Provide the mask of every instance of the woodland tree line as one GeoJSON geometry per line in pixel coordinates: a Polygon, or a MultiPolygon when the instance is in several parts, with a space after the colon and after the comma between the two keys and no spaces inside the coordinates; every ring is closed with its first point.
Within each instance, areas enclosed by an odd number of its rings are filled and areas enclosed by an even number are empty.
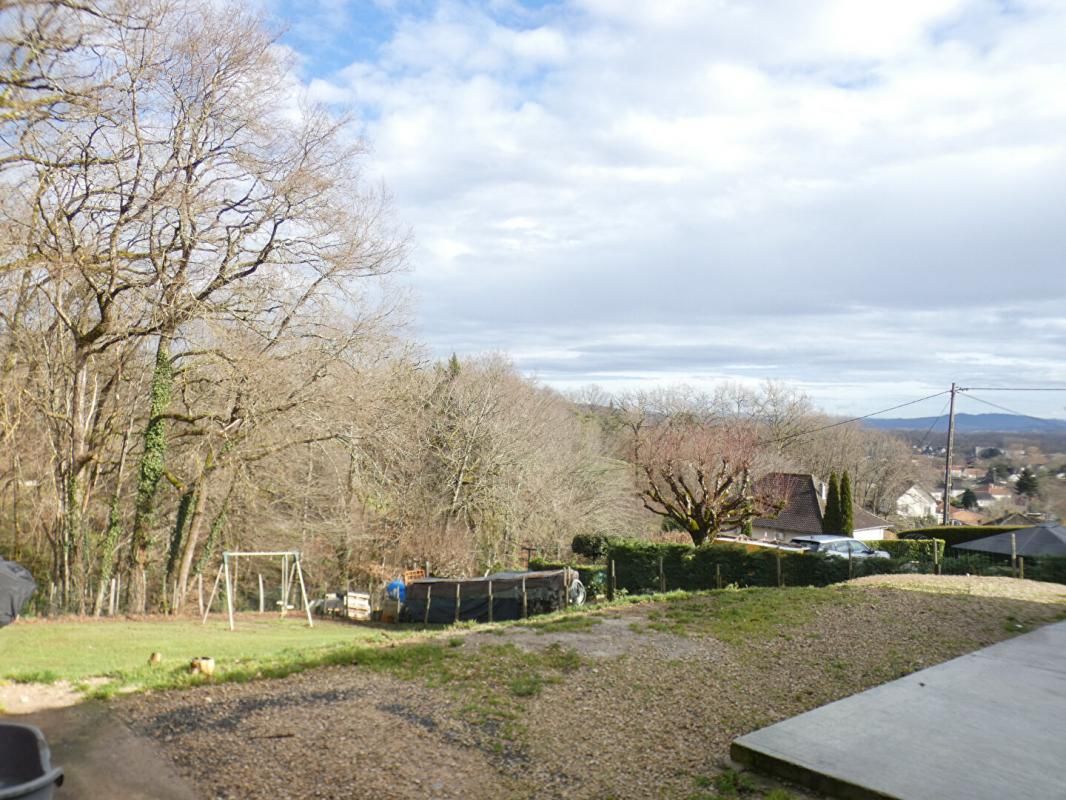
{"type": "Polygon", "coordinates": [[[567,398],[523,376],[500,355],[432,362],[404,333],[405,314],[388,276],[405,267],[406,236],[393,219],[385,192],[360,178],[364,149],[342,118],[304,101],[276,33],[242,5],[190,0],[0,0],[0,554],[24,562],[49,589],[54,610],[100,614],[111,577],[121,576],[128,611],[182,611],[195,575],[214,572],[222,549],[298,548],[315,590],[364,584],[428,559],[441,574],[467,574],[519,563],[523,545],[560,552],[576,533],[639,533],[657,530],[666,516],[701,541],[774,503],[754,490],[760,474],[780,469],[850,472],[857,501],[876,511],[908,475],[909,450],[893,437],[846,425],[809,433],[830,423],[801,395],[775,383],[753,390],[729,385],[710,395],[680,388],[613,398],[595,390],[567,398]]]}

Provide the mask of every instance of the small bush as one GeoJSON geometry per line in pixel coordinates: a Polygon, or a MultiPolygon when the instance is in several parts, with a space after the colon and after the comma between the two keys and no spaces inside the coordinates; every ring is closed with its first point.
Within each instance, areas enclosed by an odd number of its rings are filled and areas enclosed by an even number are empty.
{"type": "Polygon", "coordinates": [[[598,561],[604,557],[609,543],[613,537],[603,534],[578,534],[573,537],[571,548],[574,554],[593,561],[598,561]]]}
{"type": "Polygon", "coordinates": [[[946,542],[942,539],[908,539],[906,540],[889,540],[870,542],[869,545],[875,549],[880,549],[886,551],[894,558],[919,562],[923,563],[943,561],[946,542]]]}

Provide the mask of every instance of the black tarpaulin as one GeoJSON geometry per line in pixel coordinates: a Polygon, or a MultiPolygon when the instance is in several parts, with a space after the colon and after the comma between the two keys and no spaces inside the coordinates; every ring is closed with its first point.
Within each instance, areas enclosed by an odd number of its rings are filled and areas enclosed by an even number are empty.
{"type": "Polygon", "coordinates": [[[1047,556],[1066,556],[1066,528],[1060,525],[1040,525],[986,537],[954,546],[955,550],[965,550],[1010,556],[1012,551],[1011,540],[1013,535],[1016,545],[1016,555],[1024,557],[1047,556]]]}
{"type": "Polygon", "coordinates": [[[562,609],[566,604],[567,575],[565,570],[497,573],[482,578],[466,579],[425,578],[409,582],[406,587],[406,607],[412,621],[442,624],[471,620],[485,622],[490,620],[490,596],[491,600],[491,619],[495,621],[519,619],[523,617],[523,611],[530,616],[562,609]]]}
{"type": "Polygon", "coordinates": [[[28,570],[16,563],[0,558],[0,628],[13,622],[36,589],[36,584],[28,570]]]}

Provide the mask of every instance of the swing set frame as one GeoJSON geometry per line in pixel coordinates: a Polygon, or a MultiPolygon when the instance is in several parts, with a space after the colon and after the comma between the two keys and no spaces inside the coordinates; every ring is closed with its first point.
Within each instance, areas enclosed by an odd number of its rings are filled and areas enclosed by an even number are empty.
{"type": "MultiPolygon", "coordinates": [[[[282,559],[281,616],[284,617],[289,607],[289,600],[294,584],[294,579],[298,580],[304,609],[309,627],[314,627],[301,564],[301,552],[294,551],[223,551],[223,557],[208,601],[205,607],[202,624],[206,624],[220,583],[224,580],[229,627],[231,631],[235,629],[234,612],[234,583],[233,578],[239,558],[266,557],[282,559]],[[230,565],[231,558],[234,568],[231,572],[230,565]]],[[[260,576],[260,591],[262,595],[262,580],[260,576]]],[[[262,611],[262,596],[260,602],[262,611]]]]}

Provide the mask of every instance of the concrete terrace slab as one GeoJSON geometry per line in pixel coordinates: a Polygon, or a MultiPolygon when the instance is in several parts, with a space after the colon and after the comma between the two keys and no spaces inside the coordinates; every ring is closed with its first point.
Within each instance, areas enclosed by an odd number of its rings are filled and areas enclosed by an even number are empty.
{"type": "Polygon", "coordinates": [[[758,770],[768,772],[839,798],[907,800],[1003,800],[1008,797],[1066,800],[1066,623],[1057,623],[913,674],[738,738],[731,747],[733,760],[758,770]]]}

